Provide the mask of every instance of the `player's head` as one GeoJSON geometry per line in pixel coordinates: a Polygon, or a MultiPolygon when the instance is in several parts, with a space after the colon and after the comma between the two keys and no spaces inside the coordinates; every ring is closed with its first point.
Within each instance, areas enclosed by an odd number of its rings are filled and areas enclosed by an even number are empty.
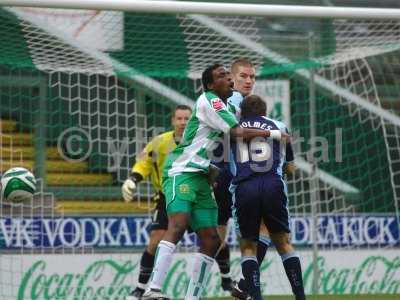
{"type": "Polygon", "coordinates": [[[251,61],[246,59],[242,58],[233,62],[231,66],[231,74],[234,86],[234,88],[238,91],[244,96],[251,94],[255,83],[255,68],[251,61]]]}
{"type": "Polygon", "coordinates": [[[231,83],[231,76],[227,70],[225,69],[223,65],[219,64],[215,64],[208,67],[203,71],[202,76],[202,81],[203,87],[205,91],[212,91],[219,97],[224,100],[231,96],[232,92],[231,83]]]}
{"type": "Polygon", "coordinates": [[[175,107],[175,110],[173,115],[171,119],[171,122],[174,128],[175,134],[175,135],[180,136],[182,136],[184,130],[191,115],[192,111],[192,110],[189,106],[185,105],[179,105],[175,107]]]}
{"type": "Polygon", "coordinates": [[[240,106],[241,110],[241,117],[244,118],[259,116],[265,116],[267,111],[267,106],[265,102],[264,102],[262,98],[256,95],[252,95],[245,97],[240,106]]]}

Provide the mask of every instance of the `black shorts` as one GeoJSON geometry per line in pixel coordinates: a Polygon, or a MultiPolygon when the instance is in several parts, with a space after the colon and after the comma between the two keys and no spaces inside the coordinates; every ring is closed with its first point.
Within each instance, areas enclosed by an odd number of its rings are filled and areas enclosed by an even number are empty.
{"type": "Polygon", "coordinates": [[[168,228],[168,218],[166,208],[165,196],[161,193],[157,193],[159,194],[155,196],[157,199],[157,203],[153,213],[152,222],[150,226],[150,230],[167,230],[168,228]]]}
{"type": "Polygon", "coordinates": [[[227,225],[228,221],[232,216],[232,195],[229,188],[232,178],[231,174],[227,171],[223,171],[218,177],[214,185],[214,194],[218,207],[218,225],[227,225]]]}
{"type": "Polygon", "coordinates": [[[289,224],[288,201],[286,191],[286,185],[280,177],[257,176],[239,183],[236,188],[233,198],[234,206],[234,217],[235,227],[239,236],[246,239],[257,241],[259,237],[259,231],[261,220],[263,220],[268,230],[273,233],[285,232],[290,233],[289,224]]]}

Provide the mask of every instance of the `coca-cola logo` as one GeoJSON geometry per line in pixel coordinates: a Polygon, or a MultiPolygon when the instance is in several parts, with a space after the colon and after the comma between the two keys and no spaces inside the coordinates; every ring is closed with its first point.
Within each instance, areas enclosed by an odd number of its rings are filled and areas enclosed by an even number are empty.
{"type": "MultiPolygon", "coordinates": [[[[17,293],[17,300],[31,299],[36,300],[65,300],[74,299],[97,300],[102,299],[123,300],[129,294],[137,279],[140,255],[136,254],[120,260],[115,255],[107,259],[100,259],[90,255],[63,255],[61,259],[56,256],[46,256],[37,260],[32,257],[32,262],[24,272],[17,293]],[[62,266],[66,268],[70,267],[67,271],[63,271],[62,266]],[[55,265],[55,260],[63,262],[55,265]],[[74,262],[77,266],[69,266],[74,262]]],[[[400,257],[394,249],[375,256],[376,251],[367,250],[363,251],[325,251],[317,258],[318,272],[318,294],[400,294],[400,257]],[[344,253],[349,260],[343,261],[344,253]]],[[[179,254],[174,258],[169,271],[165,279],[163,289],[166,294],[175,299],[183,299],[190,279],[191,255],[179,254]]],[[[264,294],[291,294],[290,289],[279,258],[271,251],[261,267],[261,287],[264,294]]],[[[314,279],[314,266],[311,251],[301,252],[304,284],[307,293],[311,293],[314,279]]],[[[203,296],[207,298],[229,296],[221,290],[219,269],[215,267],[206,279],[207,288],[203,296]]],[[[241,270],[240,257],[239,253],[232,253],[231,266],[231,273],[233,278],[240,278],[241,270]]]]}

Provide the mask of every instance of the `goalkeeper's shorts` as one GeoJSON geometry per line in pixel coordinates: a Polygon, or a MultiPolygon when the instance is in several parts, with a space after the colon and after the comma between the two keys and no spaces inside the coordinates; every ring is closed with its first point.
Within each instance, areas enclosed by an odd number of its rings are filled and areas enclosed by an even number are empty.
{"type": "Polygon", "coordinates": [[[232,193],[228,190],[232,180],[232,176],[229,170],[223,170],[219,175],[216,180],[214,184],[214,193],[215,197],[218,207],[218,225],[222,225],[226,226],[229,220],[232,216],[232,193]]]}
{"type": "Polygon", "coordinates": [[[152,222],[150,226],[150,230],[167,230],[168,228],[168,218],[167,214],[166,207],[165,197],[163,193],[160,192],[155,196],[157,203],[153,213],[152,222]]]}

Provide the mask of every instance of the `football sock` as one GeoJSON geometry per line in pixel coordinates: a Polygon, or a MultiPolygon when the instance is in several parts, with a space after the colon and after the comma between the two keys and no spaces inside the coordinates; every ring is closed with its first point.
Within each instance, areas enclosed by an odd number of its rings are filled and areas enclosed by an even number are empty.
{"type": "Polygon", "coordinates": [[[298,256],[295,252],[292,252],[281,255],[282,261],[288,278],[292,288],[292,290],[296,300],[306,300],[305,295],[302,277],[302,272],[301,267],[300,260],[298,256]]]}
{"type": "Polygon", "coordinates": [[[252,298],[252,300],[261,300],[262,298],[261,294],[260,281],[260,277],[259,266],[257,260],[255,256],[244,256],[243,255],[241,264],[242,266],[242,272],[244,276],[247,288],[248,295],[249,294],[252,298]]]}
{"type": "Polygon", "coordinates": [[[210,273],[214,260],[213,258],[201,253],[197,253],[195,256],[193,266],[191,277],[188,288],[186,293],[185,300],[189,300],[199,299],[202,295],[205,285],[206,280],[210,273]]]}
{"type": "Polygon", "coordinates": [[[146,250],[145,250],[142,255],[140,262],[140,271],[138,279],[138,287],[142,289],[145,289],[151,275],[153,269],[155,256],[151,254],[146,250]]]}
{"type": "Polygon", "coordinates": [[[224,278],[230,278],[230,250],[228,245],[226,243],[223,248],[222,247],[216,256],[215,259],[219,267],[221,273],[221,277],[224,278]]]}
{"type": "MultiPolygon", "coordinates": [[[[268,249],[271,245],[272,243],[269,237],[260,235],[259,238],[259,240],[257,244],[257,261],[259,265],[260,267],[265,257],[266,253],[268,249]]],[[[248,289],[246,285],[246,283],[244,279],[241,279],[238,284],[238,287],[243,291],[247,291],[248,289]]]]}
{"type": "Polygon", "coordinates": [[[155,262],[152,274],[151,275],[150,283],[149,287],[155,289],[161,289],[163,283],[169,269],[172,259],[173,253],[176,247],[176,245],[170,242],[162,240],[158,245],[155,257],[155,262]]]}

